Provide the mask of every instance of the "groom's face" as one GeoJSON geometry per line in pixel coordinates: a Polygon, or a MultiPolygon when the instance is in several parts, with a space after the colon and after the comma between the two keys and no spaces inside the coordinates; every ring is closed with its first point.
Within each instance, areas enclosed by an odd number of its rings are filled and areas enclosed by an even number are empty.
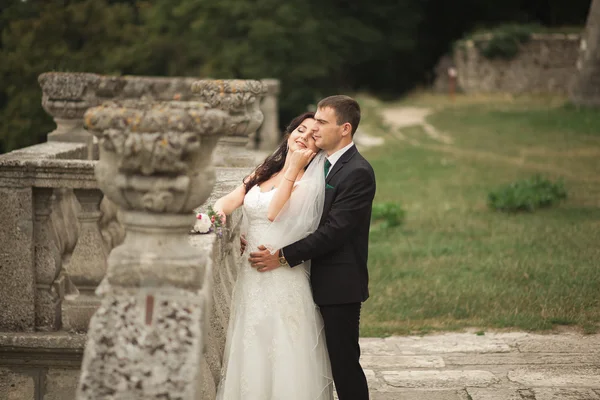
{"type": "Polygon", "coordinates": [[[313,136],[316,146],[326,151],[335,150],[342,139],[343,125],[337,125],[337,116],[334,109],[329,107],[318,109],[315,114],[315,118],[316,122],[313,128],[313,136]]]}

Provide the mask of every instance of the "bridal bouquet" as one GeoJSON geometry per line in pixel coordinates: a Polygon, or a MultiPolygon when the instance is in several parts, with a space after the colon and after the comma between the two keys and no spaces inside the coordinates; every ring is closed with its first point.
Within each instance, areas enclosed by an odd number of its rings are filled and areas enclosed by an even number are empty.
{"type": "Polygon", "coordinates": [[[196,213],[196,221],[190,233],[195,233],[204,234],[212,232],[216,232],[220,236],[222,236],[222,231],[225,220],[224,216],[221,215],[214,211],[211,205],[208,208],[208,213],[196,213]]]}

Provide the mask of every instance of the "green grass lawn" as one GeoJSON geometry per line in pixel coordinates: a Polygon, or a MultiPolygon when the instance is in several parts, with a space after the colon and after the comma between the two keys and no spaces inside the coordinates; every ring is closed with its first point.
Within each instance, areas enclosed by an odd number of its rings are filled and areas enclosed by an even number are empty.
{"type": "Polygon", "coordinates": [[[370,134],[385,137],[386,144],[363,152],[375,169],[378,187],[375,202],[399,202],[407,213],[404,226],[384,230],[374,230],[371,234],[369,266],[371,298],[364,305],[361,335],[378,336],[470,328],[495,329],[549,330],[559,325],[571,325],[586,332],[596,332],[600,326],[600,111],[578,110],[558,98],[512,97],[458,97],[453,103],[444,96],[419,94],[394,104],[384,104],[365,96],[357,96],[363,108],[363,129],[370,134]],[[492,211],[487,208],[487,193],[503,184],[529,177],[537,173],[553,180],[563,178],[569,197],[562,205],[528,214],[506,214],[492,211]],[[401,134],[416,141],[418,145],[394,137],[394,128],[382,122],[379,111],[388,106],[425,106],[436,111],[426,119],[430,124],[453,138],[453,144],[439,143],[427,137],[420,126],[404,128],[401,134]]]}

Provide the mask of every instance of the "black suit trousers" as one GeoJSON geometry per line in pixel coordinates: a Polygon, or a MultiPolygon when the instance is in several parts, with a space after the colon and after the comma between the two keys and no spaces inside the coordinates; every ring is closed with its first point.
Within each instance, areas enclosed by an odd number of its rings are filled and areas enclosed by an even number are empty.
{"type": "Polygon", "coordinates": [[[368,400],[369,396],[366,378],[359,362],[360,355],[359,338],[359,326],[361,303],[352,303],[348,304],[328,305],[319,306],[324,323],[324,328],[334,381],[339,400],[368,400]]]}

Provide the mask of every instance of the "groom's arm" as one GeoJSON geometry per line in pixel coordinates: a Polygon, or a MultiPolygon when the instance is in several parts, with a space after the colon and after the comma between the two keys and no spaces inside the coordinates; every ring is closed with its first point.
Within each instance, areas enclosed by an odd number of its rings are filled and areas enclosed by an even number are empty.
{"type": "Polygon", "coordinates": [[[301,240],[283,248],[283,253],[288,264],[293,267],[307,260],[317,258],[341,247],[353,233],[356,225],[360,220],[356,215],[364,215],[371,209],[376,187],[374,174],[371,167],[354,169],[337,188],[337,192],[326,220],[314,233],[301,240]]]}

